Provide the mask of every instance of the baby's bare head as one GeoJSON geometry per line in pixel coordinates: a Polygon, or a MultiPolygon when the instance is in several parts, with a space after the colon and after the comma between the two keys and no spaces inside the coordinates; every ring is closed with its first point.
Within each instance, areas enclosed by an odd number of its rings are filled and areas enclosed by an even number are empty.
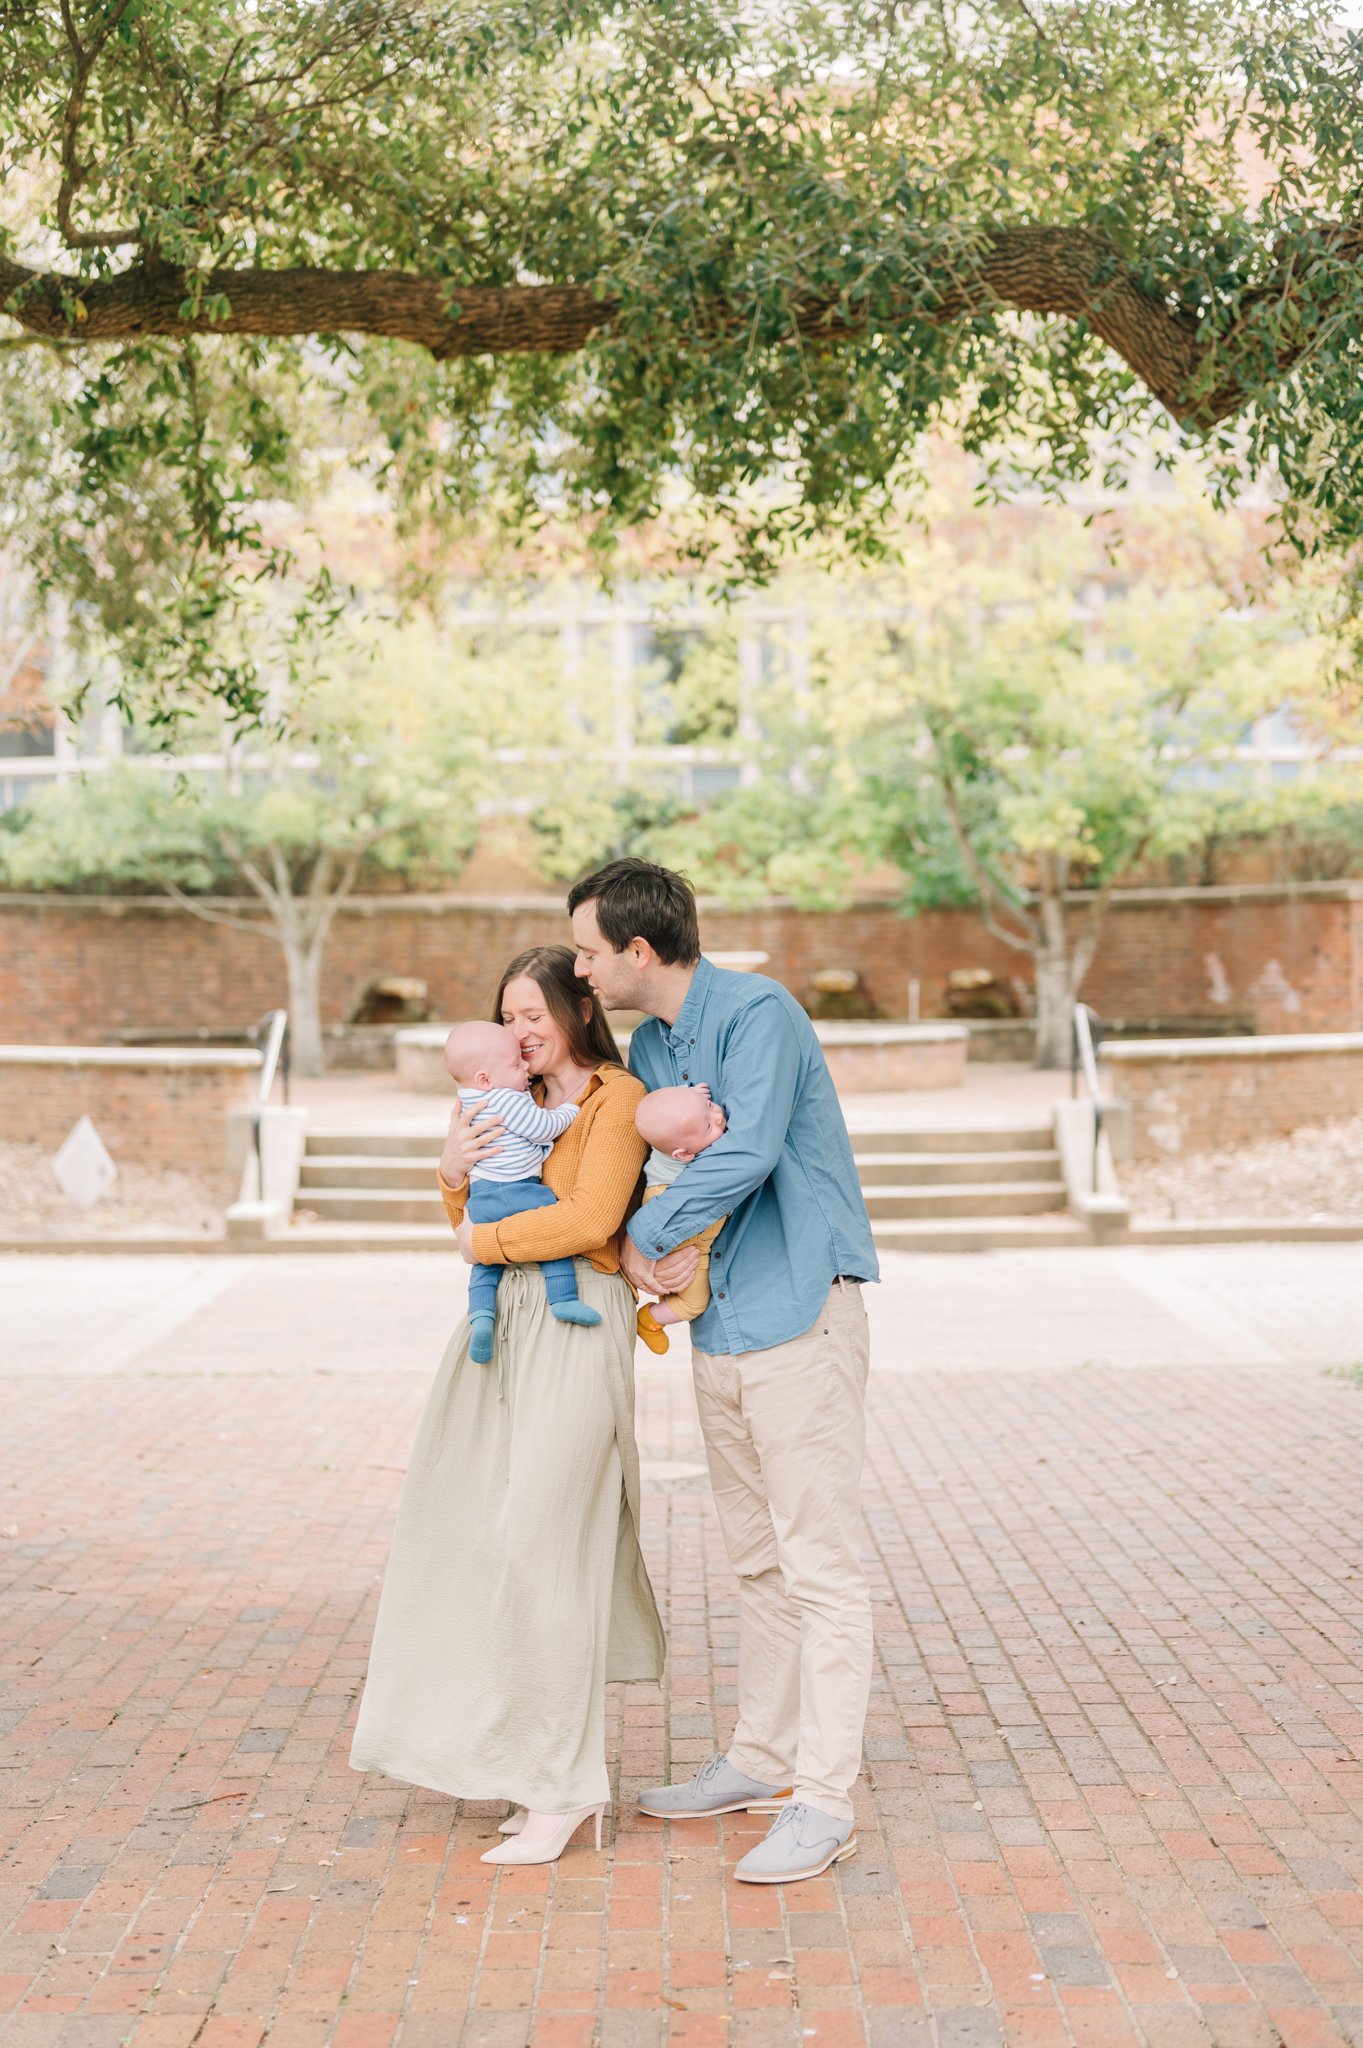
{"type": "Polygon", "coordinates": [[[689,1161],[723,1134],[727,1126],[724,1110],[711,1101],[709,1088],[703,1083],[687,1086],[674,1086],[653,1091],[644,1097],[637,1107],[635,1119],[639,1132],[652,1147],[682,1161],[689,1161]]]}
{"type": "Polygon", "coordinates": [[[474,1020],[454,1026],[448,1035],[445,1046],[445,1060],[449,1072],[459,1086],[524,1090],[529,1086],[528,1074],[516,1035],[509,1027],[489,1021],[474,1020]]]}

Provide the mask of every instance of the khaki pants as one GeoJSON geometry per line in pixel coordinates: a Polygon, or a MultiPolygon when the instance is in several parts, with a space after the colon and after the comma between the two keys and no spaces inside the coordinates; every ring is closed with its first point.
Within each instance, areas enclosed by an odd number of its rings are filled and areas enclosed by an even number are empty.
{"type": "Polygon", "coordinates": [[[870,1357],[866,1315],[859,1285],[836,1281],[814,1326],[797,1339],[736,1356],[693,1352],[694,1380],[710,1475],[728,1558],[739,1578],[738,1722],[727,1756],[737,1769],[764,1782],[794,1787],[794,1798],[842,1820],[852,1818],[850,1791],[859,1770],[871,1675],[872,1629],[869,1590],[860,1555],[859,1486],[865,1447],[864,1395],[870,1357]]]}

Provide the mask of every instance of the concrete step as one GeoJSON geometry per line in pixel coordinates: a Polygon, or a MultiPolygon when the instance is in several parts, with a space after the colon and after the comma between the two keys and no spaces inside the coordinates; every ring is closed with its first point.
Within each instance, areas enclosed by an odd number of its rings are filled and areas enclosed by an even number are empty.
{"type": "Polygon", "coordinates": [[[912,1253],[958,1253],[1010,1249],[1077,1249],[1092,1246],[1092,1239],[1083,1225],[1064,1213],[1027,1217],[1001,1217],[974,1222],[967,1219],[923,1219],[911,1221],[877,1221],[873,1227],[874,1242],[880,1251],[912,1253]]]}
{"type": "Polygon", "coordinates": [[[850,1131],[853,1153],[857,1158],[889,1152],[974,1153],[1050,1150],[1054,1144],[1050,1125],[954,1129],[912,1129],[894,1128],[854,1129],[850,1131]]]}
{"type": "Polygon", "coordinates": [[[1033,1215],[1061,1209],[1066,1205],[1063,1182],[1056,1180],[997,1184],[981,1183],[963,1185],[878,1187],[867,1191],[867,1208],[874,1224],[889,1218],[982,1217],[1033,1215]]]}
{"type": "Polygon", "coordinates": [[[382,1128],[327,1126],[309,1127],[306,1147],[307,1157],[379,1157],[436,1159],[442,1147],[449,1120],[443,1119],[438,1123],[401,1125],[382,1128]]]}
{"type": "Polygon", "coordinates": [[[1014,1151],[941,1153],[933,1152],[882,1152],[857,1159],[860,1182],[869,1191],[882,1184],[909,1185],[958,1182],[983,1183],[1042,1180],[1059,1177],[1059,1153],[1053,1150],[1022,1150],[1014,1151]]]}
{"type": "Polygon", "coordinates": [[[412,1223],[439,1225],[448,1232],[449,1226],[442,1203],[432,1183],[426,1193],[416,1189],[373,1187],[309,1187],[300,1190],[295,1205],[295,1213],[305,1210],[326,1221],[412,1223]]]}
{"type": "MultiPolygon", "coordinates": [[[[1064,1184],[1056,1181],[874,1186],[865,1190],[868,1212],[875,1226],[885,1219],[948,1217],[994,1217],[1044,1214],[1065,1208],[1064,1184]]],[[[357,1182],[348,1174],[342,1184],[321,1184],[309,1179],[299,1189],[294,1209],[333,1222],[408,1222],[446,1226],[444,1211],[431,1175],[423,1172],[413,1183],[395,1185],[375,1179],[357,1182]]]]}
{"type": "Polygon", "coordinates": [[[438,1158],[436,1153],[421,1157],[372,1155],[360,1156],[323,1154],[315,1159],[309,1150],[302,1162],[300,1184],[305,1189],[321,1188],[362,1190],[371,1188],[412,1189],[428,1193],[435,1188],[438,1158]]]}
{"type": "Polygon", "coordinates": [[[307,1252],[327,1251],[354,1252],[426,1251],[451,1254],[465,1274],[448,1222],[442,1218],[438,1225],[408,1222],[360,1221],[296,1221],[289,1231],[259,1249],[307,1252]]]}

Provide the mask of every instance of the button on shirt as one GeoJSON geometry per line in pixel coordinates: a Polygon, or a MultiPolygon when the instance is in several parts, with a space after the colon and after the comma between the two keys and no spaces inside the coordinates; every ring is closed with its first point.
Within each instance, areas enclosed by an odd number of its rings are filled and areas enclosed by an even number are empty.
{"type": "Polygon", "coordinates": [[[704,1082],[726,1113],[728,1129],[630,1220],[629,1235],[644,1256],[656,1260],[725,1215],[729,1218],[711,1250],[709,1306],[691,1326],[694,1343],[706,1353],[735,1354],[787,1341],[812,1327],[836,1276],[878,1280],[878,1262],[842,1111],[813,1024],[789,992],[767,977],[720,970],[702,958],[675,1024],[647,1018],[632,1034],[629,1066],[648,1089],[704,1082]]]}

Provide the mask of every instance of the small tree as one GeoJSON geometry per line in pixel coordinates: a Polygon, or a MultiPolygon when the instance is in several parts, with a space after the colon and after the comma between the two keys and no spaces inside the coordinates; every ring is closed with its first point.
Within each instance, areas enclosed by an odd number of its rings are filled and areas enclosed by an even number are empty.
{"type": "MultiPolygon", "coordinates": [[[[1329,748],[1319,644],[1271,600],[1246,608],[1232,570],[1245,538],[1218,527],[1201,506],[1185,504],[1132,520],[1123,561],[1141,565],[1129,584],[1117,585],[1078,513],[1052,512],[1022,531],[1001,522],[988,549],[952,530],[950,504],[939,504],[928,536],[907,545],[903,574],[792,593],[805,610],[803,686],[763,709],[776,779],[650,838],[651,850],[688,866],[698,884],[738,900],[774,888],[809,906],[847,900],[858,867],[889,858],[904,872],[906,909],[974,902],[989,932],[1033,966],[1040,1066],[1067,1062],[1072,1007],[1096,954],[1113,887],[1146,864],[1197,845],[1208,831],[1261,826],[1265,804],[1236,755],[1254,720],[1289,703],[1321,707],[1321,749],[1329,748]]],[[[1274,824],[1316,801],[1303,782],[1275,794],[1274,824]]]]}
{"type": "Polygon", "coordinates": [[[11,886],[37,889],[153,883],[201,920],[272,939],[284,952],[295,1070],[309,1076],[323,1072],[320,983],[325,946],[337,912],[368,866],[444,878],[462,867],[475,839],[478,778],[475,754],[458,737],[436,691],[397,686],[363,693],[353,680],[321,691],[311,707],[308,734],[256,743],[217,773],[172,771],[130,760],[40,793],[0,849],[0,862],[11,886]],[[206,895],[227,885],[264,906],[264,919],[206,895]]]}
{"type": "Polygon", "coordinates": [[[1031,961],[1035,987],[1038,1066],[1068,1063],[1072,1009],[1095,957],[1113,888],[1143,865],[1197,844],[1214,821],[1223,832],[1253,794],[1234,754],[1255,717],[1278,707],[1302,679],[1302,647],[1276,645],[1269,620],[1229,616],[1216,594],[1138,588],[1110,610],[1095,646],[1050,604],[969,637],[957,618],[921,635],[887,629],[888,654],[907,699],[904,723],[879,734],[866,792],[882,818],[885,848],[905,871],[914,904],[969,895],[991,935],[1031,961]]]}

